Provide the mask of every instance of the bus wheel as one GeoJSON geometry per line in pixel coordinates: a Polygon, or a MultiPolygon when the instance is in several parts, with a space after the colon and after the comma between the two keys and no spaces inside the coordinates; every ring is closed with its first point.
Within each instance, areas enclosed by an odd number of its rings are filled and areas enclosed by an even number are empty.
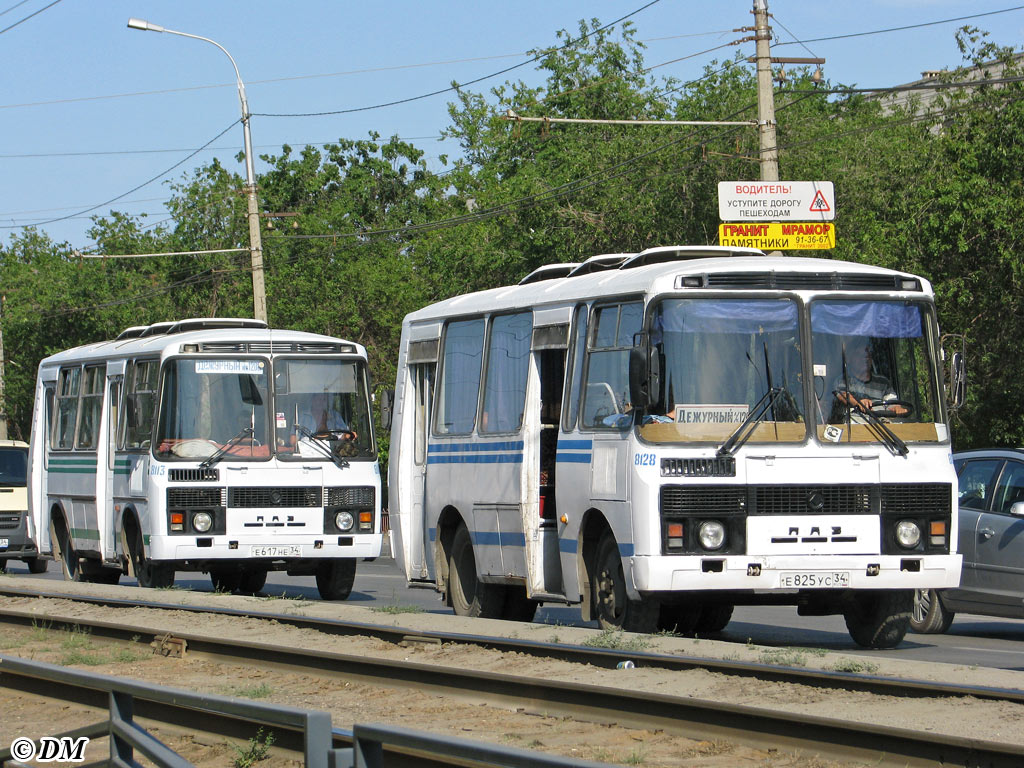
{"type": "Polygon", "coordinates": [[[662,604],[659,608],[657,626],[658,630],[680,635],[693,635],[702,613],[702,607],[691,603],[685,604],[662,604]]]}
{"type": "Polygon", "coordinates": [[[732,617],[734,609],[733,605],[705,605],[701,610],[693,632],[702,634],[720,632],[728,625],[732,617]]]}
{"type": "Polygon", "coordinates": [[[526,587],[514,586],[505,586],[505,599],[500,618],[513,621],[532,622],[538,607],[538,602],[526,597],[526,587]]]}
{"type": "Polygon", "coordinates": [[[323,600],[338,601],[347,599],[351,593],[354,582],[357,561],[353,558],[339,558],[326,560],[318,564],[315,576],[318,590],[323,600]]]}
{"type": "Polygon", "coordinates": [[[913,590],[883,590],[885,591],[855,592],[851,594],[851,602],[843,613],[850,636],[859,646],[875,649],[895,648],[903,639],[908,629],[913,605],[913,590]]]}
{"type": "Polygon", "coordinates": [[[242,578],[242,574],[236,570],[236,567],[232,566],[231,567],[211,569],[209,573],[214,592],[230,594],[240,589],[242,578]]]}
{"type": "Polygon", "coordinates": [[[912,631],[924,634],[945,633],[952,624],[955,614],[944,606],[937,591],[933,589],[919,589],[914,591],[914,601],[912,613],[909,624],[912,631]]]}
{"type": "Polygon", "coordinates": [[[449,589],[452,606],[456,615],[470,617],[501,618],[505,595],[503,589],[497,585],[485,583],[478,580],[471,538],[468,531],[464,525],[460,525],[456,531],[452,544],[449,566],[449,589]]]}
{"type": "Polygon", "coordinates": [[[621,629],[637,632],[652,632],[656,630],[659,617],[659,604],[652,600],[628,600],[619,549],[613,535],[606,531],[599,543],[592,576],[594,601],[593,612],[601,629],[621,629]]]}
{"type": "Polygon", "coordinates": [[[129,541],[129,555],[131,559],[138,586],[146,588],[166,588],[172,586],[174,582],[175,572],[172,565],[155,563],[145,556],[144,546],[141,532],[137,527],[133,527],[131,537],[129,541]]]}
{"type": "Polygon", "coordinates": [[[267,570],[262,569],[258,569],[244,572],[241,577],[238,589],[244,594],[252,595],[262,590],[265,585],[268,575],[267,570]]]}
{"type": "Polygon", "coordinates": [[[71,581],[81,581],[81,573],[78,555],[74,550],[73,544],[63,518],[51,519],[51,540],[57,548],[61,563],[64,580],[71,581]]]}
{"type": "Polygon", "coordinates": [[[26,558],[23,562],[27,565],[28,569],[31,574],[41,574],[47,571],[48,562],[41,558],[38,557],[34,558],[26,558]]]}

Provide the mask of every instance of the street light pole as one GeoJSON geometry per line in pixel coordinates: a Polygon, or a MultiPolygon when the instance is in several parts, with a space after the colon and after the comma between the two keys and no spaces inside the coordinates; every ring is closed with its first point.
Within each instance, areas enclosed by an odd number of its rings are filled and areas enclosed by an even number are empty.
{"type": "Polygon", "coordinates": [[[147,31],[161,32],[204,41],[216,46],[229,58],[234,69],[241,108],[241,120],[243,127],[247,185],[247,205],[253,291],[253,310],[255,319],[266,322],[267,318],[263,260],[258,205],[250,128],[250,115],[244,85],[235,60],[223,46],[209,38],[169,29],[132,17],[128,22],[129,28],[147,31]]]}

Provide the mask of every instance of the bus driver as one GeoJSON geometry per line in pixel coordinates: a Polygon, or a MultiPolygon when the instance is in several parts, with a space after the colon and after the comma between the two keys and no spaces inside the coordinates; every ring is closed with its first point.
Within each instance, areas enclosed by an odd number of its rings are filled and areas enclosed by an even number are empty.
{"type": "Polygon", "coordinates": [[[869,412],[875,404],[886,403],[887,414],[896,417],[906,416],[909,411],[904,406],[888,402],[899,399],[887,377],[874,373],[872,362],[872,353],[870,340],[858,337],[846,347],[846,371],[836,379],[833,385],[836,401],[837,410],[843,411],[843,406],[862,412],[869,412]]]}

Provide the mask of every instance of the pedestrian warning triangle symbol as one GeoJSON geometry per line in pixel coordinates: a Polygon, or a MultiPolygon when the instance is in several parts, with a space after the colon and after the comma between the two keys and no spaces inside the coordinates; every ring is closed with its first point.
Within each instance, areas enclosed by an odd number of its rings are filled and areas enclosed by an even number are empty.
{"type": "Polygon", "coordinates": [[[812,212],[827,212],[831,210],[827,200],[821,190],[817,190],[809,209],[812,212]]]}

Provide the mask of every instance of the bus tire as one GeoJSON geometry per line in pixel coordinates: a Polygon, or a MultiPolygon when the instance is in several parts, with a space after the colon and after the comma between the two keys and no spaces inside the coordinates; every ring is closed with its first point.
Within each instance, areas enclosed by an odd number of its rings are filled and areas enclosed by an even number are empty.
{"type": "Polygon", "coordinates": [[[617,543],[610,531],[605,531],[597,548],[592,579],[595,586],[593,590],[594,600],[593,613],[602,629],[619,629],[636,632],[652,632],[656,630],[660,611],[658,602],[650,599],[630,600],[627,595],[621,558],[617,543]]]}
{"type": "Polygon", "coordinates": [[[336,558],[323,561],[317,565],[315,577],[318,590],[322,600],[338,601],[347,599],[351,593],[353,588],[357,561],[353,558],[336,558]]]}
{"type": "Polygon", "coordinates": [[[503,589],[498,585],[485,583],[478,579],[471,538],[468,531],[464,525],[459,525],[453,538],[449,566],[449,588],[452,607],[456,615],[460,616],[490,618],[501,618],[506,596],[503,589]]]}
{"type": "Polygon", "coordinates": [[[261,591],[267,582],[268,572],[266,569],[257,569],[243,572],[239,585],[239,591],[244,594],[253,595],[261,591]]]}
{"type": "Polygon", "coordinates": [[[110,585],[118,585],[122,571],[111,568],[105,568],[98,561],[82,558],[79,560],[80,578],[81,582],[110,585]]]}
{"type": "Polygon", "coordinates": [[[137,525],[133,525],[129,539],[129,555],[139,587],[148,588],[167,588],[173,585],[175,577],[175,571],[172,564],[156,563],[146,557],[142,534],[137,525]]]}
{"type": "Polygon", "coordinates": [[[702,614],[701,605],[685,604],[663,604],[659,606],[658,618],[656,626],[657,630],[679,635],[693,635],[702,614]]]}
{"type": "Polygon", "coordinates": [[[693,631],[700,634],[720,632],[725,629],[732,617],[734,609],[733,605],[705,605],[701,610],[693,631]]]}
{"type": "Polygon", "coordinates": [[[212,586],[215,592],[220,593],[231,594],[240,590],[242,578],[242,574],[237,570],[237,566],[232,565],[227,567],[212,568],[209,573],[212,586]]]}
{"type": "Polygon", "coordinates": [[[933,589],[920,589],[914,591],[914,604],[909,624],[912,631],[923,634],[938,634],[945,633],[951,625],[955,616],[954,612],[945,607],[940,598],[938,591],[933,589]]]}
{"type": "Polygon", "coordinates": [[[505,587],[505,599],[501,615],[503,619],[512,621],[533,622],[538,606],[538,601],[527,598],[525,586],[510,585],[505,587]]]}
{"type": "Polygon", "coordinates": [[[55,553],[59,558],[64,580],[69,581],[81,581],[81,573],[78,555],[75,551],[66,523],[62,517],[51,518],[51,541],[56,549],[55,553]]]}
{"type": "Polygon", "coordinates": [[[844,618],[851,637],[860,646],[873,649],[887,649],[896,647],[903,639],[908,629],[913,606],[913,590],[878,590],[880,591],[853,592],[850,597],[850,602],[844,612],[844,618]]]}
{"type": "Polygon", "coordinates": [[[48,562],[41,558],[38,557],[34,558],[27,558],[23,560],[31,574],[41,574],[47,572],[48,562]]]}

